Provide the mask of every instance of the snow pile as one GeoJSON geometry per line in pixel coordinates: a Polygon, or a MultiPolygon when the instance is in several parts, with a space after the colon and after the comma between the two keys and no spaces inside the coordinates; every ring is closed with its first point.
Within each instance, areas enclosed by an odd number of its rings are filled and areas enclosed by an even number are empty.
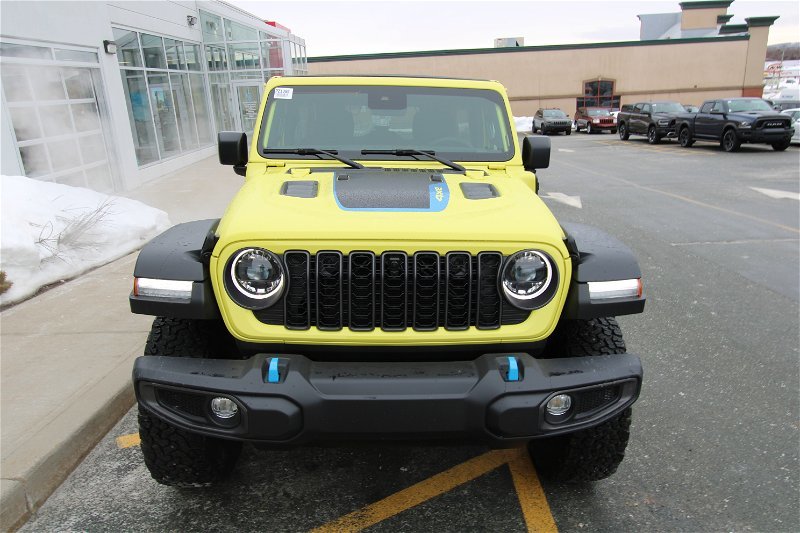
{"type": "Polygon", "coordinates": [[[513,117],[515,125],[516,131],[520,133],[528,133],[532,131],[532,123],[533,117],[513,117]]]}
{"type": "Polygon", "coordinates": [[[88,189],[46,182],[19,176],[0,176],[0,270],[5,271],[7,281],[14,283],[9,290],[0,296],[0,304],[12,303],[31,296],[42,286],[79,275],[86,271],[126,255],[139,248],[151,238],[171,226],[166,213],[134,200],[104,194],[88,189]]]}

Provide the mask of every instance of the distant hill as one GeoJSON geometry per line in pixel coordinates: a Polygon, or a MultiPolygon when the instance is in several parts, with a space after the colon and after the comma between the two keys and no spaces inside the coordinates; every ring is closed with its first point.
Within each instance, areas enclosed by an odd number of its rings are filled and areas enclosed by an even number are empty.
{"type": "Polygon", "coordinates": [[[794,42],[790,43],[782,43],[768,46],[767,49],[766,60],[771,61],[784,59],[785,60],[800,60],[800,42],[794,42]]]}

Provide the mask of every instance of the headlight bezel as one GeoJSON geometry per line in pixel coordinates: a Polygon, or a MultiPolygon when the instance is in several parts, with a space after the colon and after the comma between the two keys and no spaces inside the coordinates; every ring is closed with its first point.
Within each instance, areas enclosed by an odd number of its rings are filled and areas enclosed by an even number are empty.
{"type": "Polygon", "coordinates": [[[261,310],[270,307],[280,300],[287,285],[286,276],[286,270],[282,260],[278,255],[266,249],[258,247],[246,247],[238,250],[231,255],[225,265],[223,273],[224,286],[229,297],[239,306],[249,310],[261,310]],[[245,255],[255,252],[268,258],[278,269],[280,276],[276,287],[266,294],[254,294],[241,285],[236,275],[236,267],[245,255]]]}
{"type": "Polygon", "coordinates": [[[500,270],[498,278],[499,290],[511,305],[519,309],[530,311],[543,307],[551,301],[557,292],[560,278],[557,264],[546,251],[535,249],[524,249],[506,257],[500,270]],[[506,285],[507,274],[511,265],[521,256],[530,253],[539,256],[545,264],[547,269],[547,278],[544,284],[531,295],[521,296],[510,291],[506,285]]]}

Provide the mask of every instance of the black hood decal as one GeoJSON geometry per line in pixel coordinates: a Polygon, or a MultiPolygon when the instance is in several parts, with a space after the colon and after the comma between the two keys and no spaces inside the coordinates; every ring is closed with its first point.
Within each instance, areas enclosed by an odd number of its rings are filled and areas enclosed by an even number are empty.
{"type": "Polygon", "coordinates": [[[334,193],[338,206],[344,210],[373,211],[440,211],[446,208],[449,201],[449,190],[443,175],[429,171],[391,170],[379,170],[375,171],[337,171],[334,175],[334,193]]]}

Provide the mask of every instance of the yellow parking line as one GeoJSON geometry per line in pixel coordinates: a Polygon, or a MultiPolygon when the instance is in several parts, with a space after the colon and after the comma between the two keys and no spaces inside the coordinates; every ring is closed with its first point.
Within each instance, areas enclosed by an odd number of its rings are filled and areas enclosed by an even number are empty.
{"type": "Polygon", "coordinates": [[[528,531],[533,532],[557,532],[558,530],[547,501],[544,491],[539,482],[538,477],[525,447],[514,450],[515,455],[508,463],[528,531]]]}
{"type": "Polygon", "coordinates": [[[383,499],[337,519],[313,530],[312,533],[354,532],[362,530],[436,497],[497,468],[508,461],[507,451],[499,450],[485,453],[391,495],[383,499]]]}
{"type": "Polygon", "coordinates": [[[118,448],[123,449],[141,445],[140,444],[140,437],[138,433],[134,433],[117,437],[116,441],[118,448]]]}

